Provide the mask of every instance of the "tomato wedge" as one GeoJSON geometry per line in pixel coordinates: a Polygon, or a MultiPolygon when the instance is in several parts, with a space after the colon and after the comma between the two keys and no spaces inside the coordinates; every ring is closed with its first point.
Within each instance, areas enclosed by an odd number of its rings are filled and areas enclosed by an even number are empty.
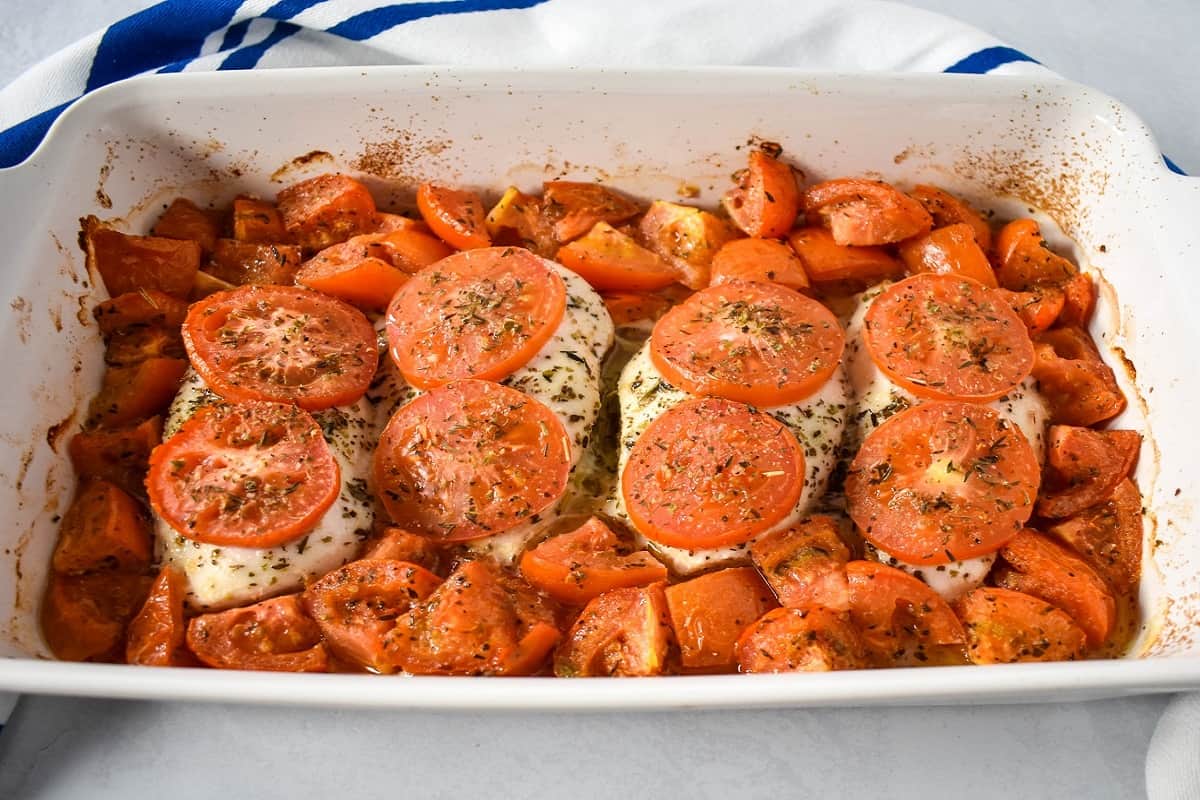
{"type": "Polygon", "coordinates": [[[415,674],[518,675],[533,674],[540,669],[561,636],[556,624],[554,607],[519,578],[505,573],[495,564],[483,561],[465,561],[423,602],[401,617],[385,638],[386,653],[396,667],[415,674]]]}
{"type": "Polygon", "coordinates": [[[676,270],[678,280],[690,289],[699,290],[709,285],[712,260],[717,252],[729,241],[738,237],[738,233],[729,223],[710,213],[694,207],[659,200],[653,203],[639,222],[638,234],[642,243],[661,257],[676,270]]]}
{"type": "Polygon", "coordinates": [[[1016,292],[1005,289],[995,289],[996,294],[1003,298],[1026,325],[1031,335],[1048,329],[1058,320],[1065,306],[1065,295],[1062,290],[1051,286],[1033,286],[1026,292],[1016,292]]]}
{"type": "Polygon", "coordinates": [[[220,234],[220,216],[212,210],[201,209],[188,199],[182,197],[174,199],[151,228],[151,236],[194,241],[198,243],[205,254],[211,253],[220,234]]]}
{"type": "Polygon", "coordinates": [[[183,327],[184,343],[192,364],[210,388],[229,401],[263,400],[295,404],[307,410],[318,410],[355,402],[367,391],[378,364],[378,340],[372,325],[360,311],[338,299],[299,287],[271,286],[248,286],[212,294],[192,306],[183,327]]]}
{"type": "Polygon", "coordinates": [[[1064,306],[1059,317],[1059,324],[1065,326],[1072,326],[1086,329],[1093,314],[1097,297],[1096,287],[1092,278],[1084,273],[1079,273],[1061,285],[1064,296],[1064,306]]]}
{"type": "Polygon", "coordinates": [[[801,608],[823,606],[836,611],[849,611],[850,597],[844,565],[850,560],[850,551],[839,535],[836,520],[827,516],[816,516],[800,521],[793,527],[759,537],[751,542],[750,551],[752,559],[782,605],[801,608]]]}
{"type": "Polygon", "coordinates": [[[845,344],[845,335],[836,317],[822,303],[776,284],[735,281],[701,290],[666,313],[655,326],[650,339],[650,357],[656,367],[670,383],[692,394],[719,397],[769,407],[796,402],[818,390],[838,368],[845,344]]]}
{"type": "Polygon", "coordinates": [[[1067,612],[1085,632],[1090,645],[1099,647],[1108,637],[1116,623],[1116,603],[1111,591],[1105,582],[1084,560],[1059,543],[1036,531],[1025,529],[1005,545],[999,553],[1010,569],[999,569],[995,582],[997,586],[1025,593],[1049,602],[1067,612]]]}
{"type": "Polygon", "coordinates": [[[885,182],[860,179],[835,179],[808,187],[803,196],[804,209],[812,219],[818,219],[829,229],[837,245],[874,246],[897,242],[926,233],[932,228],[932,218],[920,203],[885,182]]]}
{"type": "Polygon", "coordinates": [[[100,303],[92,311],[101,333],[106,339],[114,334],[131,329],[153,328],[176,329],[182,325],[188,310],[188,302],[156,290],[142,290],[125,293],[100,303]]]}
{"type": "Polygon", "coordinates": [[[1042,517],[1061,518],[1077,513],[1110,497],[1118,484],[1130,474],[1137,460],[1141,444],[1141,434],[1131,430],[1096,431],[1088,428],[1057,425],[1050,427],[1048,438],[1047,466],[1042,493],[1038,500],[1037,511],[1042,517]]]}
{"type": "Polygon", "coordinates": [[[1002,287],[1017,291],[1025,291],[1035,285],[1061,285],[1077,274],[1078,269],[1072,262],[1048,249],[1036,221],[1029,219],[1019,219],[1004,225],[995,242],[996,277],[1002,287]]]}
{"type": "Polygon", "coordinates": [[[523,554],[520,561],[520,571],[527,581],[556,600],[570,604],[582,604],[610,589],[638,586],[667,580],[667,569],[647,551],[635,549],[621,539],[600,519],[591,516],[579,529],[550,537],[523,554]]]}
{"type": "Polygon", "coordinates": [[[559,180],[544,183],[541,212],[546,221],[553,226],[555,238],[560,242],[568,242],[590,231],[599,223],[617,224],[629,220],[639,212],[639,206],[631,200],[616,192],[598,184],[559,180]]]}
{"type": "Polygon", "coordinates": [[[954,606],[962,621],[967,635],[967,656],[974,664],[986,664],[1034,661],[1062,661],[1082,658],[1086,642],[1085,633],[1066,613],[1045,601],[1027,594],[1006,589],[985,587],[973,590],[957,600],[954,606]]]}
{"type": "Polygon", "coordinates": [[[554,673],[560,677],[581,677],[602,676],[617,677],[659,675],[666,670],[673,638],[668,616],[666,597],[661,582],[649,586],[613,589],[591,600],[578,617],[554,656],[554,673]]]}
{"type": "Polygon", "coordinates": [[[873,301],[866,314],[863,338],[872,360],[889,378],[917,395],[937,399],[985,402],[999,398],[1014,389],[1030,374],[1034,361],[1034,348],[1026,327],[1002,298],[975,281],[951,275],[921,273],[888,287],[873,301]]]}
{"type": "Polygon", "coordinates": [[[336,498],[342,485],[339,466],[317,423],[308,413],[293,406],[259,402],[232,405],[218,404],[201,408],[172,436],[152,451],[146,483],[151,505],[156,513],[183,537],[213,545],[270,548],[294,539],[315,526],[336,498]]]}
{"type": "Polygon", "coordinates": [[[186,590],[186,580],[182,573],[170,567],[164,567],[155,580],[145,603],[128,626],[126,649],[126,663],[153,666],[194,666],[195,660],[185,648],[186,625],[184,619],[183,607],[186,590]]]}
{"type": "Polygon", "coordinates": [[[870,663],[861,636],[846,614],[821,607],[808,608],[778,608],[770,611],[746,629],[738,641],[736,648],[739,670],[744,673],[819,672],[865,668],[870,663]]]}
{"type": "Polygon", "coordinates": [[[747,238],[730,241],[717,252],[712,262],[711,277],[712,284],[716,285],[736,280],[755,281],[776,283],[801,292],[811,286],[801,260],[789,246],[778,240],[770,239],[747,238]]]}
{"type": "Polygon", "coordinates": [[[605,306],[615,326],[631,325],[644,321],[657,321],[671,306],[670,300],[660,295],[626,292],[615,292],[602,295],[605,306]]]}
{"type": "Polygon", "coordinates": [[[492,243],[485,225],[486,212],[481,199],[475,192],[454,189],[429,183],[419,185],[416,197],[418,209],[422,217],[436,235],[451,246],[461,250],[489,247],[492,243]]]}
{"type": "Polygon", "coordinates": [[[685,670],[712,672],[734,671],[737,663],[735,650],[738,638],[748,626],[777,605],[775,598],[754,567],[732,567],[711,572],[666,588],[667,605],[680,651],[681,665],[685,670]]]}
{"type": "Polygon", "coordinates": [[[866,647],[876,666],[915,666],[925,664],[962,663],[965,635],[962,625],[946,601],[922,581],[898,569],[872,561],[851,561],[846,567],[851,603],[850,616],[861,632],[866,647]]]}
{"type": "Polygon", "coordinates": [[[1049,405],[1052,422],[1080,426],[1090,426],[1118,415],[1126,407],[1126,401],[1117,383],[1113,370],[1103,361],[1091,336],[1083,329],[1072,327],[1061,327],[1046,331],[1038,335],[1035,345],[1036,360],[1031,371],[1049,405]]]}
{"type": "Polygon", "coordinates": [[[903,264],[883,247],[851,247],[838,244],[828,230],[818,227],[804,227],[793,231],[788,237],[788,243],[802,263],[805,273],[811,281],[819,286],[833,284],[851,284],[854,289],[860,289],[886,278],[897,278],[903,273],[903,264]]]}
{"type": "Polygon", "coordinates": [[[1014,536],[1031,516],[1040,481],[1040,470],[1034,451],[1019,428],[988,407],[958,402],[928,402],[895,414],[869,434],[851,465],[845,486],[848,512],[867,540],[879,548],[911,564],[932,565],[967,559],[997,550],[1014,536]]]}
{"type": "Polygon", "coordinates": [[[233,238],[240,241],[260,243],[279,243],[287,241],[287,234],[282,217],[274,204],[251,197],[239,196],[233,201],[232,218],[232,228],[233,238]]]}
{"type": "Polygon", "coordinates": [[[1140,576],[1143,544],[1142,499],[1137,486],[1127,478],[1119,483],[1108,500],[1047,527],[1050,533],[1070,546],[1083,557],[1094,570],[1105,578],[1118,594],[1128,594],[1136,590],[1140,576]]]}
{"type": "Polygon", "coordinates": [[[385,528],[381,536],[371,543],[364,554],[363,559],[383,559],[409,562],[422,567],[436,574],[443,574],[443,552],[435,543],[428,538],[397,527],[385,528]]]}
{"type": "Polygon", "coordinates": [[[772,417],[743,404],[715,398],[686,401],[659,416],[646,429],[632,449],[621,479],[621,490],[630,518],[639,532],[660,544],[691,549],[716,547],[740,543],[774,526],[792,512],[801,497],[805,473],[804,451],[788,429],[772,417]]]}
{"type": "Polygon", "coordinates": [[[139,505],[131,496],[114,484],[101,480],[95,480],[83,485],[63,517],[52,559],[53,569],[63,573],[76,573],[109,568],[143,570],[149,566],[153,552],[149,521],[139,505]]]}
{"type": "Polygon", "coordinates": [[[646,291],[667,287],[676,281],[676,273],[661,257],[637,244],[632,238],[602,221],[597,223],[586,235],[560,248],[556,257],[559,262],[582,277],[597,290],[617,290],[646,291]]]}
{"type": "Polygon", "coordinates": [[[439,577],[421,566],[399,560],[363,559],[347,564],[308,586],[302,597],[309,614],[319,627],[327,645],[334,654],[350,663],[383,673],[391,673],[394,668],[384,649],[385,636],[394,627],[398,618],[435,591],[442,581],[439,577]]]}
{"type": "Polygon", "coordinates": [[[124,654],[124,642],[126,627],[145,600],[152,579],[142,574],[119,571],[104,571],[78,575],[50,574],[40,609],[40,620],[43,637],[51,652],[59,659],[69,661],[119,662],[124,654]]]}
{"type": "Polygon", "coordinates": [[[371,230],[377,223],[377,209],[368,189],[360,182],[346,175],[326,174],[301,181],[280,191],[277,196],[278,211],[290,239],[309,250],[317,250],[371,230]]]}
{"type": "Polygon", "coordinates": [[[722,206],[736,225],[749,236],[769,238],[783,236],[790,230],[799,212],[800,194],[792,167],[760,150],[750,152],[748,167],[735,175],[737,186],[726,192],[721,201],[722,206]]]}
{"type": "Polygon", "coordinates": [[[571,465],[571,444],[558,417],[541,402],[516,390],[486,381],[460,380],[421,395],[396,411],[383,432],[375,454],[375,485],[385,507],[395,523],[439,540],[460,541],[493,535],[512,528],[555,503],[565,489],[571,465]]]}
{"type": "Polygon", "coordinates": [[[306,614],[299,594],[292,594],[217,613],[205,614],[193,618],[187,627],[186,646],[204,663],[214,668],[270,671],[303,672],[326,672],[329,666],[328,652],[322,642],[318,625],[306,614]]]}
{"type": "Polygon", "coordinates": [[[977,242],[974,230],[967,223],[959,223],[945,227],[937,228],[924,236],[902,242],[899,246],[899,252],[910,273],[928,272],[955,275],[971,279],[991,288],[998,288],[995,275],[984,251],[977,242]]]}
{"type": "Polygon", "coordinates": [[[985,253],[991,249],[992,237],[991,228],[979,213],[966,203],[941,189],[927,184],[919,184],[908,194],[921,204],[931,216],[935,227],[939,228],[962,223],[969,225],[976,241],[985,253]]]}
{"type": "Polygon", "coordinates": [[[451,256],[415,274],[396,294],[387,313],[387,330],[392,358],[406,379],[418,388],[429,389],[459,378],[502,379],[529,361],[553,335],[562,319],[566,305],[565,282],[546,262],[528,251],[514,247],[472,249],[451,256]]]}

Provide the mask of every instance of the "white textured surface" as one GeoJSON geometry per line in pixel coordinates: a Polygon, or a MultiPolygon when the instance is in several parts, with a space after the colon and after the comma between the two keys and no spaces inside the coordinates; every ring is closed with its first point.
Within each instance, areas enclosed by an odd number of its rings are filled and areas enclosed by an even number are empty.
{"type": "MultiPolygon", "coordinates": [[[[1141,797],[1146,746],[1165,699],[1150,697],[1076,704],[1032,706],[568,716],[362,713],[33,698],[23,700],[0,738],[0,797],[133,798],[158,794],[165,786],[175,800],[223,796],[333,797],[350,791],[365,798],[399,790],[419,796],[671,797],[684,792],[699,797],[862,796],[904,798],[954,793],[974,797],[1141,797]]],[[[984,2],[925,0],[913,4],[958,16],[991,32],[1061,73],[1109,92],[1137,110],[1158,133],[1164,150],[1187,171],[1200,173],[1200,84],[1193,79],[1200,62],[1191,34],[1200,29],[1200,5],[1193,0],[1163,0],[1152,7],[1087,0],[984,2]]],[[[8,81],[36,59],[146,3],[135,0],[47,0],[41,4],[0,0],[0,82],[8,81]]]]}

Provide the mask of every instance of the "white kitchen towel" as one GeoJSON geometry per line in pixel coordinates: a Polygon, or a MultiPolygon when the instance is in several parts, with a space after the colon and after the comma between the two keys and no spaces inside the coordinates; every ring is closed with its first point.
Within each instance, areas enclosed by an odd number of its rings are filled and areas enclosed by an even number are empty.
{"type": "MultiPolygon", "coordinates": [[[[362,0],[166,0],[86,38],[35,66],[0,92],[0,167],[20,163],[35,149],[56,117],[81,95],[122,78],[149,73],[331,65],[400,64],[461,64],[500,67],[749,65],[782,66],[818,71],[900,71],[1051,75],[1033,58],[966,24],[926,11],[879,0],[478,0],[440,0],[392,3],[362,0]]],[[[1200,798],[1200,696],[1174,700],[1155,735],[1147,763],[1147,784],[1152,798],[1200,798]]]]}

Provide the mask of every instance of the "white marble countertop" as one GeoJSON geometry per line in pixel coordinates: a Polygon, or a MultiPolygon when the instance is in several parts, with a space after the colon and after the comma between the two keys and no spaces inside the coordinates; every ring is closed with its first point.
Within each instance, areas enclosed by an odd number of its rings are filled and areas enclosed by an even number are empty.
{"type": "MultiPolygon", "coordinates": [[[[25,697],[0,736],[0,798],[133,798],[165,795],[177,800],[222,797],[373,797],[392,793],[406,797],[671,797],[686,794],[697,797],[886,797],[893,800],[934,796],[1131,798],[1143,796],[1145,750],[1166,698],[1146,697],[1082,703],[1004,706],[591,715],[453,714],[332,711],[25,697]]],[[[1100,0],[1008,0],[921,0],[912,4],[960,17],[984,28],[1066,76],[1100,88],[1132,106],[1158,134],[1163,150],[1189,173],[1200,173],[1200,57],[1193,36],[1200,28],[1200,1],[1170,0],[1148,4],[1113,4],[1100,0]]],[[[149,3],[142,0],[0,0],[0,84],[55,49],[149,3]]]]}

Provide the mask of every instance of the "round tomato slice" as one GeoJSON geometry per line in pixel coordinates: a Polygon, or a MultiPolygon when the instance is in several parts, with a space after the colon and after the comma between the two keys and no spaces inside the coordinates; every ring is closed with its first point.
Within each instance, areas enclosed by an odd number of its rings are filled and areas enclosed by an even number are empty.
{"type": "Polygon", "coordinates": [[[469,378],[500,380],[529,361],[552,336],[562,319],[566,304],[566,289],[562,278],[542,259],[519,247],[496,247],[462,251],[421,270],[399,289],[387,312],[387,330],[392,358],[406,379],[417,388],[430,389],[456,379],[469,378]]]}
{"type": "Polygon", "coordinates": [[[152,451],[146,485],[152,507],[173,529],[189,539],[213,545],[270,548],[294,539],[315,526],[339,494],[341,483],[339,466],[316,421],[306,412],[291,405],[252,402],[232,405],[223,404],[203,407],[172,436],[152,451]]]}
{"type": "Polygon", "coordinates": [[[796,402],[818,390],[838,367],[845,343],[844,333],[835,316],[819,302],[778,284],[732,281],[699,291],[664,315],[652,331],[650,357],[668,382],[693,394],[713,396],[769,407],[796,402]]]}
{"type": "Polygon", "coordinates": [[[845,487],[848,512],[867,540],[879,548],[911,564],[932,565],[967,559],[997,550],[1020,531],[1032,513],[1040,482],[1040,470],[1035,453],[1020,429],[989,407],[957,402],[929,402],[906,410],[888,419],[867,437],[850,467],[845,487]]]}
{"type": "Polygon", "coordinates": [[[378,360],[377,336],[370,322],[358,309],[335,298],[303,288],[274,285],[249,285],[213,294],[192,305],[183,327],[183,340],[192,364],[210,388],[229,401],[263,400],[295,404],[306,410],[318,410],[355,402],[365,393],[376,371],[378,360]]]}
{"type": "Polygon", "coordinates": [[[871,358],[890,379],[919,396],[937,399],[957,399],[981,402],[993,400],[1012,390],[1032,372],[1035,351],[1026,326],[1002,297],[975,281],[952,275],[922,273],[892,285],[876,298],[867,312],[863,337],[871,358]]]}
{"type": "Polygon", "coordinates": [[[487,381],[465,380],[452,383],[421,395],[396,411],[383,432],[375,456],[374,470],[376,486],[386,510],[397,524],[440,540],[455,541],[485,537],[508,530],[552,505],[564,492],[571,465],[571,446],[561,422],[547,406],[521,392],[487,381]]]}
{"type": "Polygon", "coordinates": [[[687,401],[662,414],[650,424],[633,447],[622,476],[621,489],[630,519],[643,535],[662,544],[694,550],[736,544],[770,528],[792,513],[802,494],[805,472],[803,449],[790,431],[773,417],[740,403],[712,397],[687,401]]]}

